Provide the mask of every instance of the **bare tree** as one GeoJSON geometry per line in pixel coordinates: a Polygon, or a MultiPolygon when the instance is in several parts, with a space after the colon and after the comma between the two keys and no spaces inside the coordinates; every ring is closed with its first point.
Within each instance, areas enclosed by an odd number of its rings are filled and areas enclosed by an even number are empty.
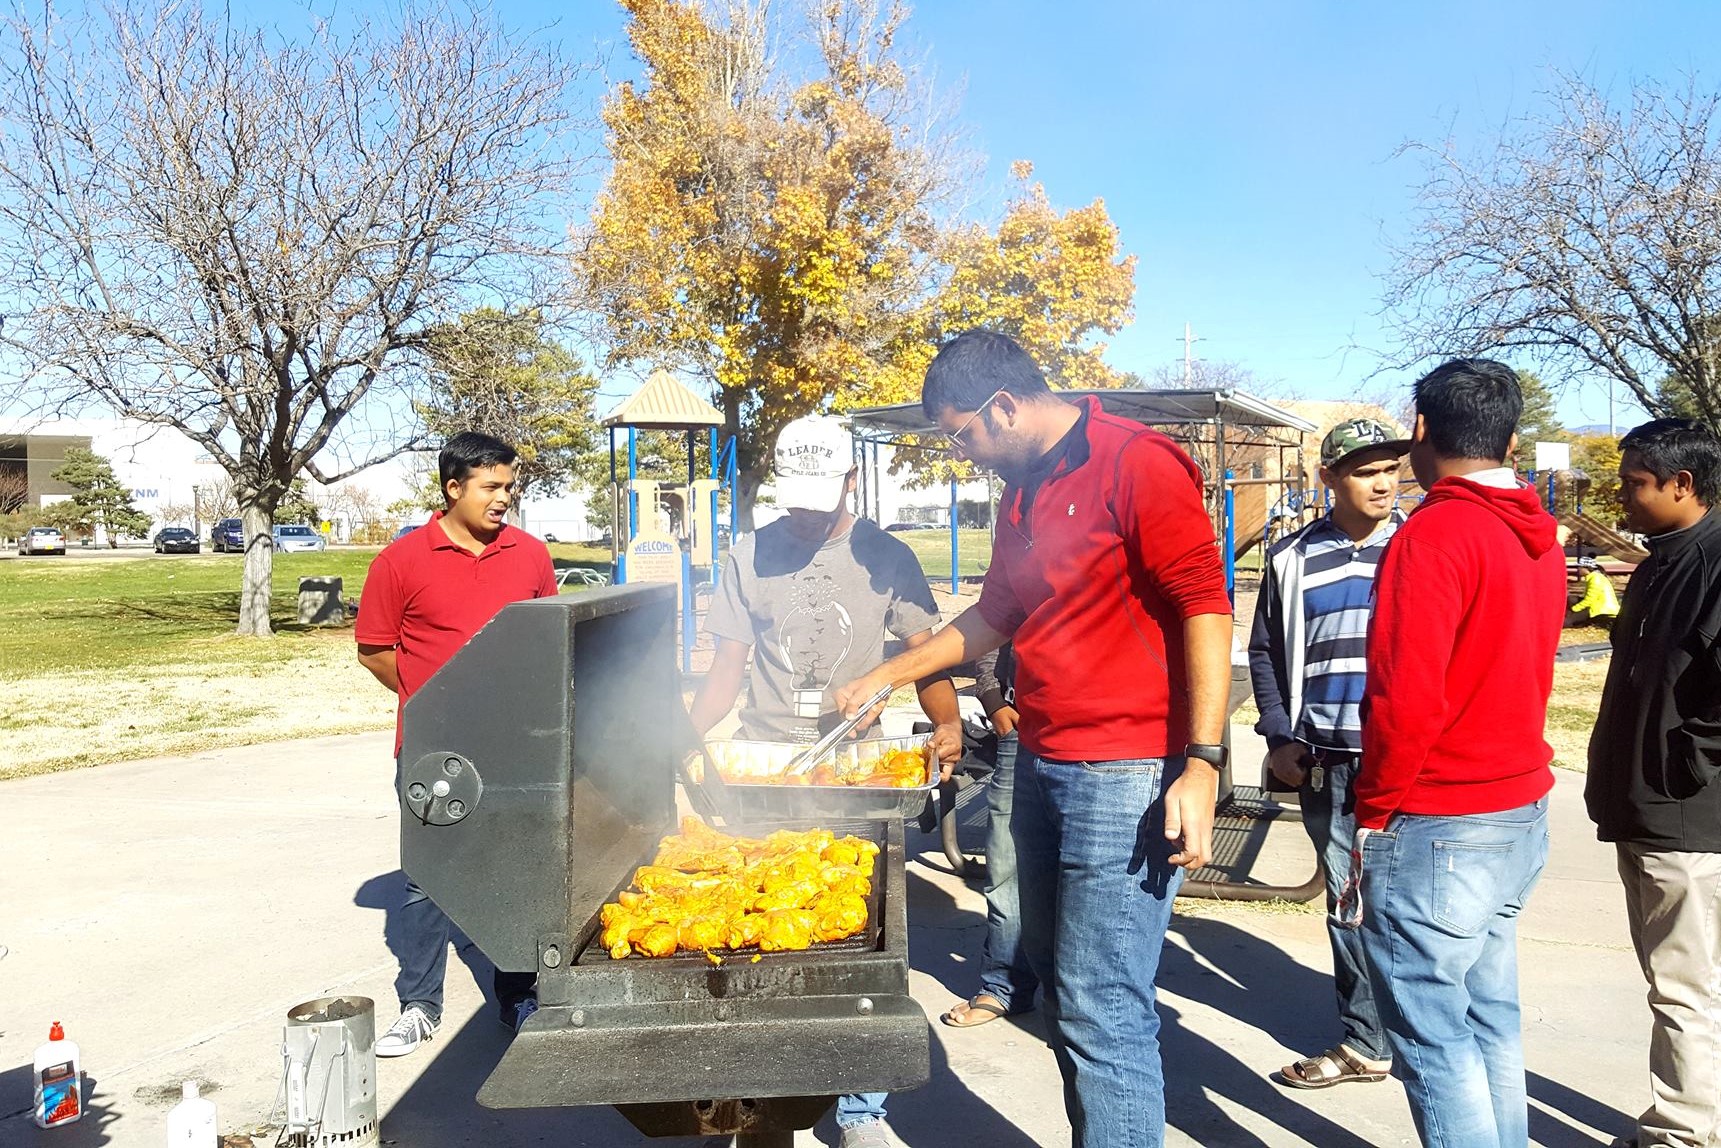
{"type": "Polygon", "coordinates": [[[156,516],[164,526],[189,526],[193,520],[193,506],[175,503],[160,504],[156,509],[156,516]]]}
{"type": "Polygon", "coordinates": [[[17,512],[26,504],[30,491],[27,469],[22,465],[15,466],[0,466],[0,514],[9,514],[17,512]]]}
{"type": "Polygon", "coordinates": [[[1678,91],[1650,83],[1634,86],[1628,108],[1615,107],[1599,90],[1578,79],[1561,75],[1546,112],[1517,121],[1485,156],[1470,159],[1449,142],[1408,146],[1427,160],[1418,232],[1398,250],[1385,297],[1388,317],[1404,344],[1400,366],[1436,356],[1524,347],[1542,361],[1620,382],[1650,413],[1668,413],[1672,408],[1660,383],[1670,375],[1684,382],[1701,417],[1721,426],[1721,175],[1716,95],[1691,83],[1678,91]]]}
{"type": "Polygon", "coordinates": [[[296,39],[242,27],[197,5],[125,0],[70,24],[48,7],[16,8],[0,41],[0,284],[24,309],[0,328],[0,344],[19,358],[41,392],[95,396],[122,416],[174,427],[199,444],[229,475],[247,536],[238,632],[267,636],[273,511],[301,472],[327,485],[414,445],[412,406],[427,330],[480,301],[548,295],[536,276],[556,273],[564,214],[553,209],[574,176],[566,87],[576,74],[551,50],[509,34],[478,9],[402,9],[380,22],[320,23],[296,39]]]}
{"type": "Polygon", "coordinates": [[[1162,389],[1239,390],[1260,397],[1292,397],[1283,381],[1266,379],[1241,363],[1225,360],[1194,360],[1190,362],[1187,380],[1183,360],[1152,368],[1139,385],[1162,389]]]}

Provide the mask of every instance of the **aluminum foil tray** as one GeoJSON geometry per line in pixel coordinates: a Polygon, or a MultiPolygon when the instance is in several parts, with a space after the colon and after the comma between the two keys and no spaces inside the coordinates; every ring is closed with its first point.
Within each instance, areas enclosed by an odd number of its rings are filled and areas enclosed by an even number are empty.
{"type": "MultiPolygon", "coordinates": [[[[935,773],[921,786],[905,788],[784,784],[782,778],[789,763],[807,747],[799,744],[732,739],[707,742],[707,754],[720,772],[743,820],[748,821],[816,818],[874,819],[919,816],[937,785],[935,773]]],[[[826,758],[841,773],[900,749],[920,749],[928,743],[926,734],[902,737],[861,739],[840,744],[826,758]]]]}

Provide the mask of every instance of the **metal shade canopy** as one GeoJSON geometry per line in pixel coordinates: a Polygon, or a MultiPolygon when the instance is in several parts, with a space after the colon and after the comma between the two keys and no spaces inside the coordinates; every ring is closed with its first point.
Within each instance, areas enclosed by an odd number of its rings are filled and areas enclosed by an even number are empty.
{"type": "MultiPolygon", "coordinates": [[[[1315,424],[1245,392],[1228,389],[1192,390],[1168,389],[1055,389],[1057,397],[1073,400],[1088,396],[1097,398],[1106,412],[1149,425],[1166,425],[1222,422],[1230,426],[1290,429],[1309,434],[1318,430],[1315,424]]],[[[871,435],[899,435],[936,433],[938,425],[925,415],[919,402],[854,410],[847,415],[856,433],[871,435]]]]}

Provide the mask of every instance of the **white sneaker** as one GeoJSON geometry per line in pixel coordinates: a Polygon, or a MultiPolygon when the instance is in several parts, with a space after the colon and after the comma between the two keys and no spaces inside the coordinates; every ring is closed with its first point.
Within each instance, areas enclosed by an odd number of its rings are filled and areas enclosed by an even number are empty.
{"type": "Polygon", "coordinates": [[[841,1130],[838,1148],[898,1148],[898,1143],[892,1135],[884,1121],[873,1119],[841,1130]]]}
{"type": "Polygon", "coordinates": [[[404,1009],[398,1019],[376,1042],[374,1049],[376,1056],[384,1058],[404,1056],[416,1051],[420,1044],[432,1039],[439,1025],[439,1019],[433,1019],[418,1005],[410,1005],[404,1009]]]}

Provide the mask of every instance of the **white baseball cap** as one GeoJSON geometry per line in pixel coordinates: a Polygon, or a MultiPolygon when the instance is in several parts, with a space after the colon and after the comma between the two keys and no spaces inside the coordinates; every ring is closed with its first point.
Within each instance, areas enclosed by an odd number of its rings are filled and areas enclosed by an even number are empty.
{"type": "Polygon", "coordinates": [[[854,467],[852,439],[839,418],[826,415],[812,415],[795,420],[783,428],[778,437],[774,458],[774,486],[779,507],[828,511],[836,510],[842,499],[848,475],[854,467]]]}

